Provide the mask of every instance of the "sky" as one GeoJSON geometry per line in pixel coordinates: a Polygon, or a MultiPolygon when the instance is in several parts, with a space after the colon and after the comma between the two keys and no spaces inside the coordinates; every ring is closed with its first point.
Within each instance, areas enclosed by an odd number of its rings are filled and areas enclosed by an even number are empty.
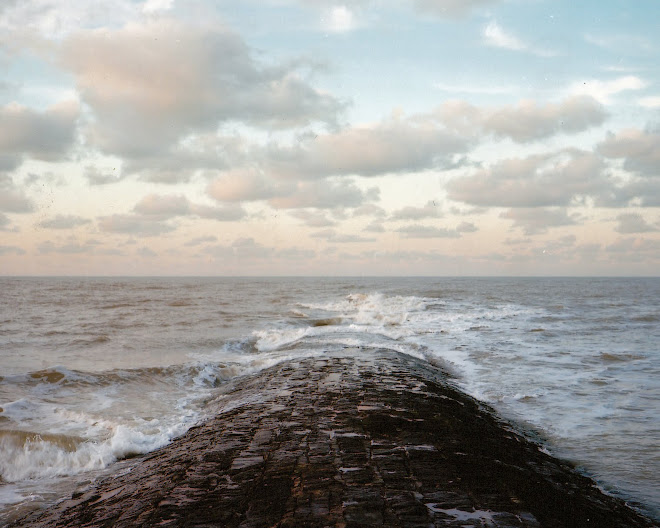
{"type": "Polygon", "coordinates": [[[0,275],[575,275],[579,276],[658,275],[660,256],[660,5],[657,0],[355,0],[346,4],[325,0],[4,0],[0,2],[0,275]]]}

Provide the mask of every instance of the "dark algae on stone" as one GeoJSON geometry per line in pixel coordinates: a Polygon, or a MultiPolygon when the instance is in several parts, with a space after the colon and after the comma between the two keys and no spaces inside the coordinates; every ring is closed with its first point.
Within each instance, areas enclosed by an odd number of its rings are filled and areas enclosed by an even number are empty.
{"type": "Polygon", "coordinates": [[[578,528],[650,527],[655,525],[616,498],[605,495],[592,482],[563,461],[553,458],[482,404],[454,388],[443,371],[420,360],[383,350],[347,349],[341,353],[289,361],[227,386],[211,404],[214,417],[165,447],[142,458],[126,461],[123,469],[50,508],[18,521],[15,526],[46,527],[357,527],[574,527],[578,528]]]}

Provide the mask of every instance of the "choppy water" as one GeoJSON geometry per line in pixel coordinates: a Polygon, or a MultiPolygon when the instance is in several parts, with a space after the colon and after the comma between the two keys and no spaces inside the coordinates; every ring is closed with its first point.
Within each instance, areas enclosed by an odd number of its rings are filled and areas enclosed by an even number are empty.
{"type": "Polygon", "coordinates": [[[219,385],[236,376],[257,371],[289,357],[322,354],[340,347],[385,347],[449,366],[465,390],[492,405],[506,416],[535,427],[545,435],[549,451],[577,462],[609,492],[618,495],[660,520],[660,279],[609,279],[331,278],[248,278],[0,278],[0,524],[28,510],[57,500],[102,471],[113,471],[115,461],[161,447],[205,416],[205,404],[219,385]]]}

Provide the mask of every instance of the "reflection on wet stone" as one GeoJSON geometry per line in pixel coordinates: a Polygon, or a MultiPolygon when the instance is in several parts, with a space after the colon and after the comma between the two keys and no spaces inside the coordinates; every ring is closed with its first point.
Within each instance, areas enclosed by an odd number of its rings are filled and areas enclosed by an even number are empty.
{"type": "Polygon", "coordinates": [[[306,358],[281,364],[250,378],[238,379],[210,404],[217,415],[166,447],[143,458],[124,462],[128,469],[93,485],[50,509],[23,520],[19,526],[113,526],[344,527],[384,526],[389,527],[640,527],[653,525],[618,500],[602,494],[591,481],[575,472],[568,464],[550,457],[476,401],[453,388],[443,371],[412,358],[383,351],[356,351],[348,350],[322,359],[306,358]]]}

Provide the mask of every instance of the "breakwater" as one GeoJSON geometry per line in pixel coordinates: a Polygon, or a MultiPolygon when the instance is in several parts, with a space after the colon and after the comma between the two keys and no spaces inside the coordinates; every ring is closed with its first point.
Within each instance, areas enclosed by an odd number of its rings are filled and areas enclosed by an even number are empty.
{"type": "Polygon", "coordinates": [[[547,454],[542,448],[485,406],[456,389],[443,371],[421,360],[384,350],[360,350],[358,361],[354,350],[348,349],[336,354],[284,362],[251,377],[240,378],[227,385],[210,405],[215,416],[157,452],[124,463],[122,470],[74,493],[70,498],[18,522],[16,526],[116,526],[347,527],[378,526],[401,527],[455,526],[532,527],[648,527],[654,524],[626,506],[621,500],[603,494],[592,481],[574,470],[571,465],[547,454]]]}

